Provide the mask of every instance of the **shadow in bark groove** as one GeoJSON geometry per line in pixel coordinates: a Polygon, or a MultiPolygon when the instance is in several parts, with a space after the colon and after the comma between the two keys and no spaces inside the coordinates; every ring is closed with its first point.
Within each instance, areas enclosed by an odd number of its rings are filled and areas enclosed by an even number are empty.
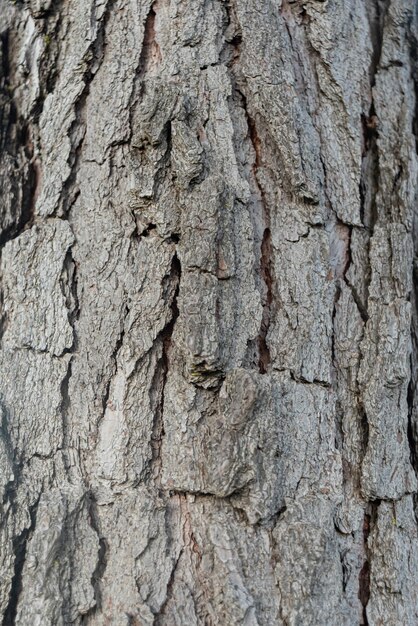
{"type": "Polygon", "coordinates": [[[179,315],[179,311],[177,302],[179,293],[181,278],[181,265],[176,252],[173,257],[170,271],[167,282],[167,286],[176,285],[170,306],[172,314],[170,320],[161,332],[159,337],[162,342],[162,353],[156,368],[152,388],[160,389],[160,395],[156,402],[154,415],[155,415],[151,439],[152,455],[152,467],[157,469],[157,478],[161,468],[161,445],[164,434],[164,423],[163,419],[164,405],[164,397],[165,389],[170,363],[169,356],[174,328],[179,315]]]}
{"type": "Polygon", "coordinates": [[[22,587],[22,581],[23,569],[26,557],[28,542],[36,526],[36,516],[39,499],[30,509],[30,516],[31,522],[29,527],[24,529],[13,541],[13,548],[15,556],[14,573],[11,584],[8,604],[3,617],[2,626],[13,626],[16,622],[17,607],[22,587]]]}
{"type": "Polygon", "coordinates": [[[106,541],[100,531],[97,510],[97,505],[94,497],[91,492],[89,495],[90,502],[89,509],[90,525],[97,535],[99,540],[99,547],[97,555],[97,563],[91,578],[91,583],[94,590],[95,606],[82,616],[81,623],[87,623],[90,616],[96,612],[101,610],[101,602],[102,598],[101,593],[100,582],[106,569],[107,563],[107,554],[108,546],[106,541]]]}

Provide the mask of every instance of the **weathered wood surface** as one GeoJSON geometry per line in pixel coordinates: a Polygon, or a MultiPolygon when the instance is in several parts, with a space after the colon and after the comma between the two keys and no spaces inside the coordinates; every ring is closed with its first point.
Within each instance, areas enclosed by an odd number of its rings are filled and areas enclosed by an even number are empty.
{"type": "Polygon", "coordinates": [[[78,0],[0,0],[0,224],[1,228],[0,485],[2,494],[0,540],[0,605],[4,625],[271,626],[416,626],[418,622],[418,543],[415,504],[418,463],[418,317],[414,266],[418,271],[416,88],[418,79],[417,8],[415,0],[78,0]]]}

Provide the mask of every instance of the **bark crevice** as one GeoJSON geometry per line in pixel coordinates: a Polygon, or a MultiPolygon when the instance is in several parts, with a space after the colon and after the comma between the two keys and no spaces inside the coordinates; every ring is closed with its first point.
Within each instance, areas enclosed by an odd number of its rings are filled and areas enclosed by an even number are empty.
{"type": "Polygon", "coordinates": [[[254,161],[252,167],[252,177],[254,181],[256,193],[261,210],[261,219],[263,226],[263,233],[260,248],[259,272],[264,286],[261,298],[262,306],[262,318],[259,333],[257,338],[258,350],[258,368],[261,374],[266,374],[271,368],[271,357],[268,342],[268,337],[274,301],[274,253],[272,244],[270,208],[262,184],[259,179],[258,170],[263,166],[262,153],[262,143],[258,133],[255,119],[251,115],[248,108],[247,99],[243,91],[237,88],[236,90],[241,100],[241,104],[245,113],[249,137],[254,153],[254,161]]]}
{"type": "Polygon", "coordinates": [[[22,589],[22,584],[23,570],[25,563],[28,543],[35,529],[36,523],[36,517],[39,500],[29,509],[30,523],[29,527],[23,529],[13,540],[14,562],[14,572],[11,583],[8,603],[3,616],[2,626],[13,626],[16,622],[17,611],[19,599],[22,589]]]}
{"type": "Polygon", "coordinates": [[[92,82],[104,58],[104,54],[106,41],[106,28],[113,8],[117,0],[107,0],[105,10],[98,27],[96,36],[85,55],[87,66],[83,74],[82,79],[84,86],[75,103],[73,106],[75,117],[68,131],[68,136],[70,140],[71,148],[68,158],[68,163],[70,170],[68,177],[63,183],[59,199],[57,203],[56,212],[61,210],[64,216],[68,216],[72,206],[79,195],[79,190],[77,184],[77,179],[79,164],[82,154],[82,149],[86,131],[86,121],[85,117],[87,101],[89,96],[92,82]]]}
{"type": "Polygon", "coordinates": [[[178,300],[181,278],[181,264],[176,252],[172,259],[170,273],[168,277],[168,283],[174,292],[170,304],[171,316],[168,322],[158,337],[161,348],[161,355],[156,367],[152,385],[152,389],[159,390],[158,398],[154,404],[154,420],[151,438],[151,444],[152,454],[151,465],[156,481],[160,483],[161,463],[161,453],[162,441],[165,433],[164,428],[164,413],[165,389],[170,366],[170,356],[172,345],[172,339],[175,325],[179,316],[178,300]]]}
{"type": "Polygon", "coordinates": [[[370,544],[370,536],[377,522],[378,510],[381,500],[376,500],[368,504],[368,509],[364,513],[362,533],[363,535],[363,543],[364,561],[359,573],[359,580],[358,597],[363,608],[362,613],[362,619],[361,626],[369,626],[369,622],[367,613],[367,609],[371,594],[371,573],[373,550],[370,544]]]}
{"type": "Polygon", "coordinates": [[[93,494],[91,491],[88,495],[89,501],[89,518],[91,526],[98,538],[99,544],[96,566],[91,578],[91,582],[94,592],[95,605],[86,613],[81,617],[81,623],[88,624],[90,617],[102,609],[102,603],[101,582],[107,566],[108,554],[108,544],[100,529],[100,519],[97,508],[97,503],[93,494]]]}

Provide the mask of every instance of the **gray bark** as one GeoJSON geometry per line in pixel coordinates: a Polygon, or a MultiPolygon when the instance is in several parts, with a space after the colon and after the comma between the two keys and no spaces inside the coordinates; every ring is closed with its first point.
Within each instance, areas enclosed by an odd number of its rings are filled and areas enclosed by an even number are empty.
{"type": "Polygon", "coordinates": [[[279,626],[413,626],[418,624],[418,533],[416,509],[418,458],[418,334],[417,289],[418,266],[416,88],[418,83],[417,8],[415,0],[0,0],[0,242],[1,246],[0,453],[0,609],[4,625],[279,626]]]}

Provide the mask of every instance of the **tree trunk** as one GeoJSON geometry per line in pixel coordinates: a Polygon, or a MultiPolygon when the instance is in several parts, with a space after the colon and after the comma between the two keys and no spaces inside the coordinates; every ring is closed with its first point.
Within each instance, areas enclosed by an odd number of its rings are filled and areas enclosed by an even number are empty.
{"type": "Polygon", "coordinates": [[[415,501],[418,466],[418,317],[414,265],[418,269],[416,107],[418,22],[416,0],[0,0],[0,224],[1,228],[0,487],[2,495],[0,537],[0,603],[3,625],[228,626],[416,626],[418,622],[418,532],[415,501]]]}

